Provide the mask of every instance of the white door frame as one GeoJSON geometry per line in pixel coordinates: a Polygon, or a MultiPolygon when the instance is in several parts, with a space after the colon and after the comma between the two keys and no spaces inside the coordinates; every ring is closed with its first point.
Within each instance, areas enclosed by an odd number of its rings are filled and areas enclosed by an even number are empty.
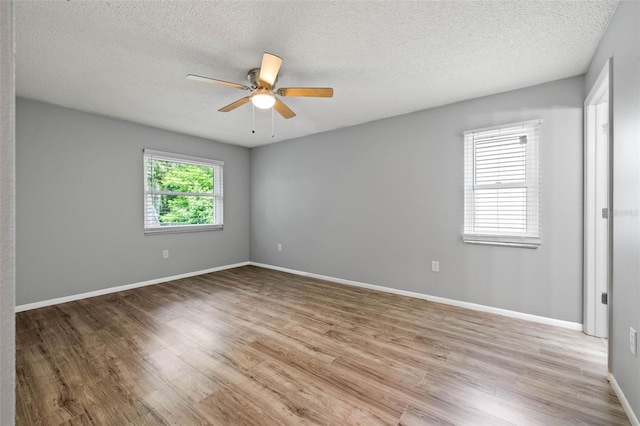
{"type": "Polygon", "coordinates": [[[584,105],[584,232],[583,283],[584,288],[583,331],[587,334],[602,337],[608,337],[611,313],[612,284],[612,228],[613,224],[612,195],[612,161],[613,157],[612,94],[612,57],[607,61],[585,100],[584,105]],[[596,122],[598,104],[608,92],[608,114],[607,121],[608,127],[608,147],[604,153],[597,151],[596,139],[600,137],[596,122]],[[602,182],[596,182],[596,170],[603,168],[608,181],[602,188],[602,182]],[[595,194],[598,185],[607,192],[605,201],[597,201],[595,194]],[[597,284],[596,265],[603,269],[601,277],[606,277],[606,285],[597,284]],[[603,309],[601,302],[601,293],[604,288],[608,296],[608,309],[603,309]],[[607,208],[608,217],[607,222],[602,223],[601,209],[607,208]],[[604,233],[599,235],[596,231],[598,223],[605,225],[604,233]],[[598,156],[605,157],[606,163],[597,163],[598,156]],[[602,234],[606,242],[602,246],[602,234]]]}

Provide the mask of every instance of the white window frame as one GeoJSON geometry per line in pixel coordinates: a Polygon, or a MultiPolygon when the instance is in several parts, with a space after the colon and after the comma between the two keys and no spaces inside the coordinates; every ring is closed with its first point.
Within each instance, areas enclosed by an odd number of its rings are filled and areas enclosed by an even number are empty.
{"type": "Polygon", "coordinates": [[[144,234],[158,234],[184,232],[204,231],[219,230],[223,230],[223,174],[224,162],[222,161],[154,150],[150,149],[143,149],[143,177],[144,187],[143,208],[144,234]],[[148,188],[147,171],[147,160],[152,159],[185,164],[191,164],[213,168],[213,191],[210,193],[198,193],[167,191],[159,191],[154,188],[148,188]],[[206,224],[162,225],[154,224],[150,217],[150,203],[149,199],[155,195],[167,195],[211,197],[214,203],[213,223],[206,224]]]}
{"type": "MultiPolygon", "coordinates": [[[[464,214],[463,241],[467,243],[512,246],[530,248],[537,248],[541,243],[540,233],[539,154],[539,135],[540,119],[467,131],[463,133],[464,139],[464,214]],[[524,157],[525,163],[525,179],[521,181],[484,183],[477,184],[476,163],[475,155],[478,141],[485,142],[492,139],[499,141],[507,138],[511,139],[525,137],[522,141],[526,144],[524,157]],[[524,188],[526,192],[526,203],[525,230],[521,232],[511,230],[481,231],[481,218],[477,217],[475,209],[477,204],[476,191],[490,189],[506,189],[509,188],[524,188]]],[[[500,213],[495,215],[495,221],[499,223],[500,213]]]]}

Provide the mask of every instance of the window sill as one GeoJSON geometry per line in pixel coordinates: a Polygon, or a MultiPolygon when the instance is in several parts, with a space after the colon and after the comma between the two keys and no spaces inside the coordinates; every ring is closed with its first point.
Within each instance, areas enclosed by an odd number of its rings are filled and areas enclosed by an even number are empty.
{"type": "Polygon", "coordinates": [[[151,228],[145,228],[144,233],[146,235],[166,234],[179,233],[201,232],[212,231],[216,231],[223,230],[223,225],[190,225],[188,226],[171,226],[151,228]]]}
{"type": "Polygon", "coordinates": [[[536,249],[541,245],[540,239],[532,238],[519,240],[517,239],[510,239],[502,237],[476,236],[463,236],[463,242],[470,244],[486,245],[521,248],[536,249]]]}

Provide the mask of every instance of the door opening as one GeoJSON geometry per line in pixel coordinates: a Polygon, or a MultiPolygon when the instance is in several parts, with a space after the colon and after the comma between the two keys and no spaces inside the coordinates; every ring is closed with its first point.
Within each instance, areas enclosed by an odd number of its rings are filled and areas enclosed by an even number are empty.
{"type": "Polygon", "coordinates": [[[584,181],[584,312],[583,331],[587,334],[599,337],[608,338],[608,327],[610,292],[611,223],[612,219],[611,202],[611,164],[610,160],[611,150],[611,119],[610,84],[609,73],[611,61],[609,59],[585,101],[584,181]]]}

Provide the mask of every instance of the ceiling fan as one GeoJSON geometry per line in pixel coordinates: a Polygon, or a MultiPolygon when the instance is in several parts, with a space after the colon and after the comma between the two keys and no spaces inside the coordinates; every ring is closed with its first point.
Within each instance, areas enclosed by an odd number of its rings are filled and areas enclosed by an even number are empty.
{"type": "Polygon", "coordinates": [[[197,81],[223,85],[252,92],[252,94],[219,109],[220,112],[229,112],[251,101],[255,107],[263,109],[268,109],[272,107],[283,117],[287,119],[293,118],[296,114],[275,95],[286,97],[333,97],[333,88],[311,88],[307,87],[279,88],[276,90],[275,85],[278,78],[278,73],[282,62],[282,58],[272,54],[264,52],[261,67],[250,70],[247,75],[250,85],[246,85],[190,74],[187,75],[186,79],[197,81]]]}

